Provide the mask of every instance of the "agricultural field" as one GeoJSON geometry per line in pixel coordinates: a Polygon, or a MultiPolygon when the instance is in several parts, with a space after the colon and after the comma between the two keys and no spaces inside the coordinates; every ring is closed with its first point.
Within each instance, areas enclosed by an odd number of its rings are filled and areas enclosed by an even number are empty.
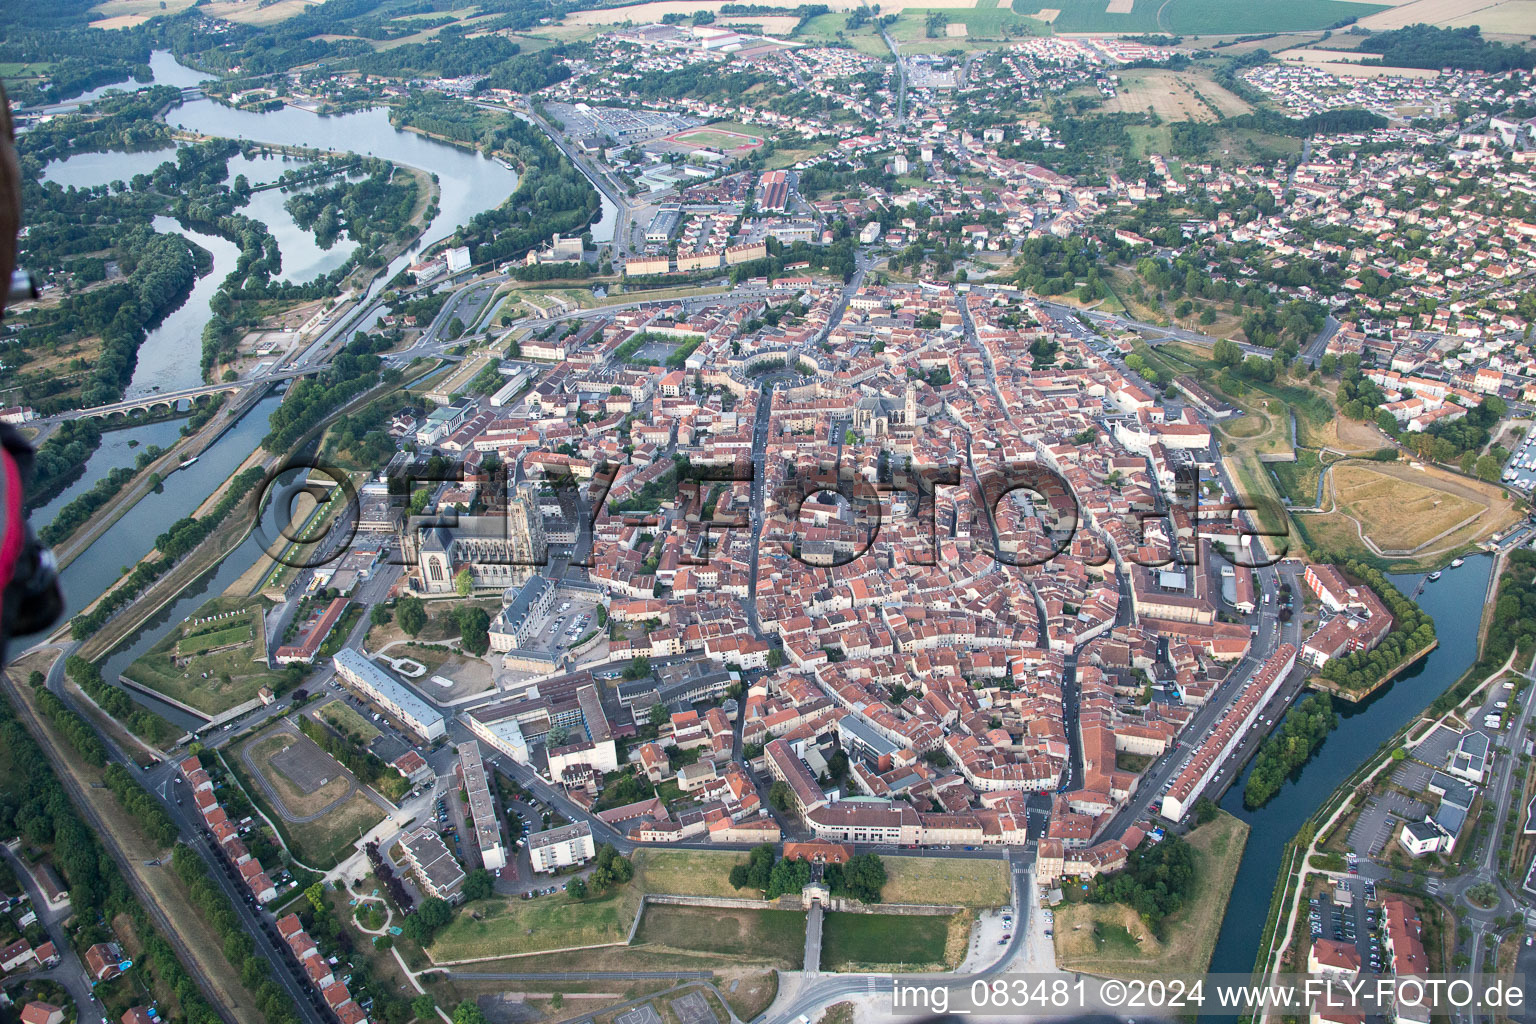
{"type": "Polygon", "coordinates": [[[212,717],[255,698],[261,686],[277,686],[283,675],[266,667],[265,633],[260,620],[268,602],[219,597],[202,606],[195,614],[129,665],[124,674],[131,680],[212,717]],[[199,624],[194,620],[227,615],[231,617],[199,624]]]}
{"type": "Polygon", "coordinates": [[[263,6],[249,3],[242,0],[217,0],[201,8],[208,16],[257,27],[281,23],[296,15],[320,0],[280,0],[263,6]]]}
{"type": "Polygon", "coordinates": [[[1408,2],[1392,4],[1361,20],[1361,26],[1378,31],[1395,29],[1418,23],[1424,23],[1448,27],[1480,26],[1484,34],[1517,34],[1523,36],[1536,35],[1536,5],[1526,0],[1425,0],[1408,0],[1408,2]]]}
{"type": "Polygon", "coordinates": [[[882,892],[882,902],[888,904],[953,905],[971,908],[1001,907],[1011,901],[1011,882],[1007,861],[991,859],[889,856],[882,858],[888,880],[882,892]]]}
{"type": "Polygon", "coordinates": [[[968,931],[970,914],[947,916],[917,916],[828,912],[824,920],[821,968],[831,970],[857,970],[864,969],[902,971],[941,970],[951,965],[950,936],[951,924],[963,920],[968,931]]]}
{"type": "Polygon", "coordinates": [[[1364,17],[1382,10],[1379,5],[1347,2],[1343,0],[1288,0],[1284,3],[1243,2],[1235,3],[1213,0],[1142,0],[1107,3],[1103,0],[1051,0],[1051,6],[1061,10],[1051,27],[1058,33],[1133,33],[1162,32],[1202,36],[1302,31],[1325,28],[1349,17],[1364,17]]]}
{"type": "Polygon", "coordinates": [[[438,964],[504,956],[625,943],[642,900],[638,886],[630,882],[601,896],[575,900],[562,891],[530,900],[498,897],[472,904],[473,914],[461,912],[436,938],[426,952],[438,964]]]}
{"type": "MultiPolygon", "coordinates": [[[[1273,32],[1290,32],[1327,28],[1349,18],[1364,18],[1381,10],[1380,5],[1339,0],[1287,0],[1283,3],[1250,2],[1234,4],[1228,0],[1170,0],[1156,16],[1160,30],[1187,35],[1227,35],[1273,32]]],[[[1138,0],[1138,7],[1147,1],[1138,0]]]]}
{"type": "MultiPolygon", "coordinates": [[[[691,14],[700,10],[719,12],[721,7],[736,0],[651,0],[648,2],[574,12],[565,17],[564,25],[581,25],[642,24],[659,21],[667,14],[691,14]]],[[[962,10],[985,5],[986,0],[920,0],[887,0],[881,3],[881,13],[896,13],[910,8],[962,10]]],[[[864,5],[865,0],[823,0],[833,14],[839,15],[839,20],[843,20],[848,12],[864,5]]]]}
{"type": "Polygon", "coordinates": [[[155,16],[175,14],[193,5],[193,0],[105,0],[91,9],[97,17],[90,23],[92,27],[103,29],[128,28],[140,24],[155,16]]]}
{"type": "Polygon", "coordinates": [[[803,959],[805,940],[806,913],[802,911],[654,905],[646,906],[635,940],[637,946],[706,953],[713,957],[728,957],[769,963],[782,969],[799,970],[803,959]]]}
{"type": "Polygon", "coordinates": [[[1120,904],[1073,903],[1055,908],[1054,940],[1058,964],[1065,969],[1112,977],[1174,977],[1203,976],[1209,965],[1247,837],[1249,825],[1224,812],[1218,818],[1190,832],[1187,840],[1198,852],[1199,873],[1196,888],[1183,909],[1165,921],[1162,938],[1157,937],[1131,908],[1120,904]]]}
{"type": "Polygon", "coordinates": [[[796,41],[811,45],[845,43],[861,53],[885,59],[890,59],[890,50],[870,24],[866,24],[856,30],[850,31],[846,29],[847,13],[833,12],[816,16],[804,26],[796,37],[796,41]]]}
{"type": "Polygon", "coordinates": [[[944,38],[951,40],[998,40],[1050,34],[1049,26],[1012,10],[994,5],[990,7],[980,5],[965,10],[931,5],[921,8],[909,8],[902,13],[890,31],[893,39],[902,44],[941,41],[929,40],[927,34],[927,19],[930,14],[941,11],[947,18],[949,31],[944,38]],[[964,32],[952,31],[963,26],[964,32]]]}

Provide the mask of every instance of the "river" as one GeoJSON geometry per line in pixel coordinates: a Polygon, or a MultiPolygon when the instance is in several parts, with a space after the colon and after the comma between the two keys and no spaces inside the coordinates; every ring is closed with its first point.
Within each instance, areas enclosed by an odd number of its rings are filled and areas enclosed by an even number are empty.
{"type": "Polygon", "coordinates": [[[439,212],[411,249],[396,260],[376,282],[374,293],[399,270],[413,261],[419,249],[450,236],[478,212],[498,206],[517,187],[517,173],[478,153],[435,141],[417,133],[398,130],[389,123],[388,110],[381,107],[353,113],[324,117],[290,105],[274,112],[260,113],[232,109],[206,99],[187,103],[168,111],[167,120],[170,125],[191,131],[275,145],[345,151],[377,156],[435,174],[440,188],[439,212]]]}
{"type": "Polygon", "coordinates": [[[99,87],[82,94],[74,99],[82,103],[89,102],[113,91],[134,92],[156,85],[167,85],[182,88],[190,88],[209,80],[210,76],[178,62],[170,52],[165,50],[156,50],[151,53],[149,64],[152,74],[150,82],[138,82],[130,80],[99,87]]]}
{"type": "MultiPolygon", "coordinates": [[[[234,111],[203,99],[172,109],[168,120],[175,127],[273,145],[352,151],[379,156],[435,174],[442,188],[439,212],[416,247],[402,256],[375,283],[375,292],[424,245],[447,237],[477,213],[501,204],[517,186],[516,173],[475,153],[392,128],[383,109],[329,118],[291,107],[268,113],[234,111]]],[[[256,448],[280,399],[271,394],[259,402],[190,467],[170,474],[161,490],[140,501],[60,573],[68,614],[78,612],[103,592],[129,566],[153,548],[154,539],[173,522],[195,510],[256,448]]],[[[239,255],[233,242],[188,231],[167,218],[156,218],[156,230],[178,230],[214,254],[214,270],[198,280],[189,299],[154,330],[141,347],[129,395],[199,385],[201,332],[211,314],[208,301],[239,255]]],[[[255,563],[261,545],[250,538],[211,574],[148,623],[108,658],[102,669],[109,680],[211,596],[215,596],[255,563]]],[[[282,276],[303,281],[345,261],[353,243],[343,237],[329,250],[321,249],[281,208],[283,192],[259,192],[245,211],[268,222],[283,255],[282,276]]],[[[165,445],[175,438],[180,423],[161,422],[112,431],[86,466],[82,478],[33,516],[38,525],[113,468],[133,463],[132,441],[165,445]]],[[[172,150],[155,153],[78,154],[49,166],[44,176],[65,185],[87,187],[155,168],[172,150]]],[[[299,163],[287,158],[238,156],[230,160],[230,179],[243,172],[253,184],[270,180],[299,163]]],[[[179,724],[192,724],[188,716],[135,692],[133,697],[179,724]]],[[[182,74],[165,66],[167,56],[156,63],[157,73],[182,74]]],[[[185,75],[203,77],[182,67],[185,75]]]]}
{"type": "MultiPolygon", "coordinates": [[[[1477,637],[1493,560],[1492,555],[1469,556],[1462,568],[1446,569],[1440,581],[1427,584],[1417,602],[1435,621],[1439,645],[1426,657],[1360,705],[1336,700],[1340,723],[1314,755],[1266,806],[1254,812],[1243,808],[1242,795],[1249,770],[1233,783],[1220,806],[1249,824],[1251,830],[1212,961],[1211,973],[1248,974],[1253,968],[1286,843],[1331,793],[1390,737],[1456,682],[1477,657],[1477,637]]],[[[1411,596],[1422,574],[1389,577],[1402,592],[1411,596]]]]}

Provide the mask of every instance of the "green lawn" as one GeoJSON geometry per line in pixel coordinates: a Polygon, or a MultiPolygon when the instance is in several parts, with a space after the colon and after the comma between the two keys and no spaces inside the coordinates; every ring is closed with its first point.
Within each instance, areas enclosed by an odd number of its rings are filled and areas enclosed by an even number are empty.
{"type": "Polygon", "coordinates": [[[753,898],[759,894],[754,891],[734,889],[727,879],[732,866],[746,863],[747,855],[742,851],[670,850],[648,848],[637,851],[633,859],[637,870],[637,878],[646,893],[691,896],[707,896],[753,898]]]}
{"type": "Polygon", "coordinates": [[[639,887],[630,884],[601,896],[574,901],[562,891],[530,900],[499,897],[470,904],[438,935],[427,952],[438,963],[625,942],[640,904],[639,887]]]}
{"type": "Polygon", "coordinates": [[[1007,862],[1000,859],[946,858],[940,857],[886,856],[882,859],[887,875],[887,882],[882,892],[882,902],[892,904],[933,904],[981,908],[1002,906],[1010,901],[1010,880],[1007,862]]]}
{"type": "Polygon", "coordinates": [[[367,744],[380,735],[380,731],[371,723],[339,699],[335,699],[326,704],[318,710],[317,714],[340,732],[357,737],[362,743],[367,744]]]}
{"type": "Polygon", "coordinates": [[[272,686],[281,680],[281,674],[267,669],[255,642],[254,618],[265,606],[265,601],[216,598],[199,608],[193,618],[206,618],[220,613],[248,609],[251,617],[225,620],[239,625],[203,624],[175,629],[138,658],[123,672],[129,679],[212,716],[255,698],[262,685],[272,686]],[[246,643],[207,655],[193,652],[233,641],[236,629],[248,632],[246,643]],[[214,628],[213,632],[187,637],[187,630],[214,628]],[[182,645],[182,664],[177,664],[178,643],[182,645]]]}
{"type": "Polygon", "coordinates": [[[647,905],[636,938],[636,944],[694,951],[771,963],[786,969],[799,969],[803,960],[806,914],[802,911],[647,905]]]}
{"type": "Polygon", "coordinates": [[[247,622],[222,629],[187,637],[177,644],[177,654],[184,656],[201,654],[215,648],[248,642],[254,638],[253,623],[247,622]]]}
{"type": "Polygon", "coordinates": [[[825,915],[821,965],[827,969],[842,969],[862,965],[876,965],[909,969],[942,965],[945,958],[946,939],[951,918],[947,916],[915,916],[832,912],[825,915]]]}

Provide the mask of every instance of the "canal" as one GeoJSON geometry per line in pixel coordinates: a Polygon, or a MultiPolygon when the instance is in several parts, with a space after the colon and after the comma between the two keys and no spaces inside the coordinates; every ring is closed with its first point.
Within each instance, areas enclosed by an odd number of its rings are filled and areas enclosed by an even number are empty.
{"type": "MultiPolygon", "coordinates": [[[[1435,620],[1439,645],[1429,655],[1360,705],[1336,700],[1340,723],[1309,761],[1290,778],[1272,801],[1257,811],[1244,809],[1242,795],[1250,768],[1237,779],[1221,801],[1221,807],[1249,824],[1251,830],[1212,960],[1211,973],[1247,974],[1252,970],[1267,917],[1284,846],[1333,791],[1383,743],[1457,681],[1477,657],[1477,637],[1493,560],[1492,555],[1469,556],[1461,568],[1446,569],[1440,581],[1427,584],[1417,603],[1435,620]]],[[[1392,583],[1410,596],[1423,575],[1392,575],[1392,583]]]]}

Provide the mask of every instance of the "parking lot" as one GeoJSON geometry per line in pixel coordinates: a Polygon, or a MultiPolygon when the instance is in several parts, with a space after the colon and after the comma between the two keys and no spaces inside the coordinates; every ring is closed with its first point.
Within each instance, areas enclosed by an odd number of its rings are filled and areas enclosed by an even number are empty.
{"type": "Polygon", "coordinates": [[[561,600],[555,607],[555,611],[541,628],[536,638],[528,645],[529,649],[545,653],[552,653],[569,647],[596,628],[596,613],[597,601],[590,599],[561,600]]]}
{"type": "Polygon", "coordinates": [[[1443,725],[1435,728],[1435,730],[1412,750],[1413,756],[1418,760],[1430,765],[1445,765],[1450,754],[1457,747],[1460,737],[1458,732],[1443,725]]]}
{"type": "Polygon", "coordinates": [[[1402,822],[1423,820],[1428,808],[1423,804],[1394,793],[1389,793],[1383,796],[1370,799],[1352,828],[1348,838],[1350,849],[1362,857],[1376,857],[1391,839],[1397,826],[1402,822]]]}
{"type": "Polygon", "coordinates": [[[1354,945],[1360,956],[1363,973],[1381,973],[1388,966],[1379,931],[1380,916],[1378,908],[1370,906],[1377,899],[1374,884],[1364,879],[1352,878],[1343,883],[1352,895],[1352,904],[1347,907],[1335,902],[1331,894],[1313,898],[1310,902],[1309,917],[1312,939],[1322,938],[1354,945]]]}
{"type": "Polygon", "coordinates": [[[1433,770],[1430,766],[1414,760],[1405,760],[1394,773],[1393,782],[1406,789],[1417,792],[1422,792],[1433,774],[1433,770]]]}

